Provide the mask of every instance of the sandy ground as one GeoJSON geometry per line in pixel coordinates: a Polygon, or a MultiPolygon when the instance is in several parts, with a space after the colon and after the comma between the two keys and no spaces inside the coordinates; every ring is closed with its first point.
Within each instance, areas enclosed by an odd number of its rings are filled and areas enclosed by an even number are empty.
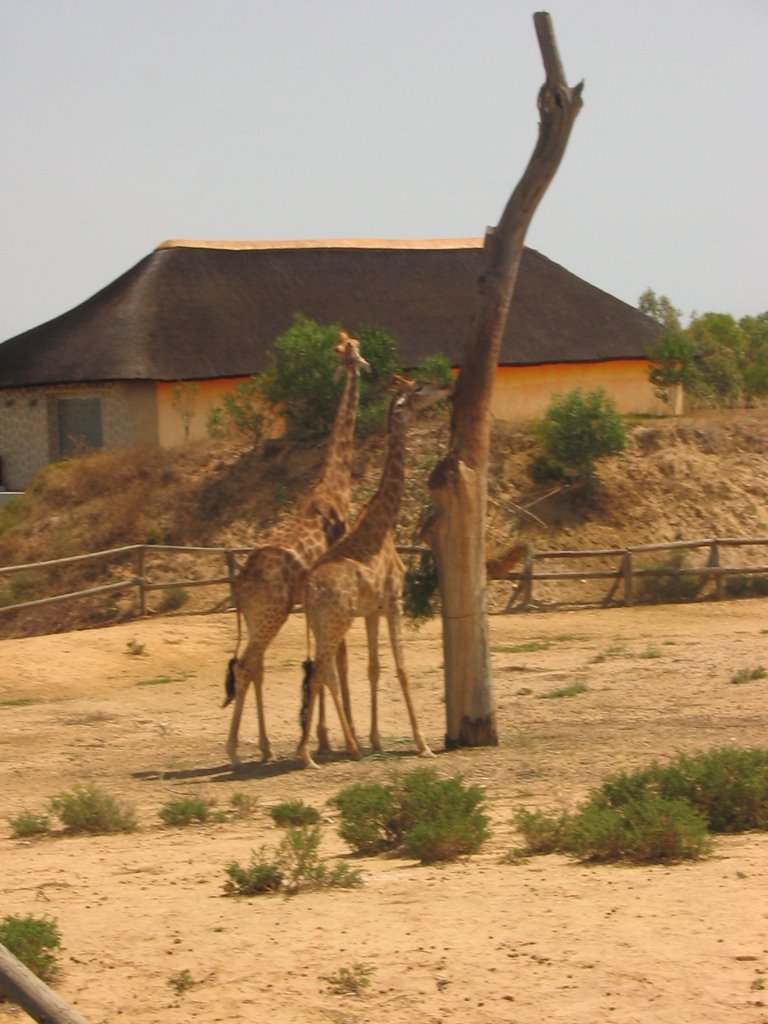
{"type": "MultiPolygon", "coordinates": [[[[768,1023],[768,834],[718,838],[714,856],[701,863],[647,868],[585,865],[555,855],[512,866],[501,859],[519,841],[510,822],[515,807],[572,807],[609,772],[716,745],[768,744],[767,680],[733,684],[733,673],[768,663],[768,599],[718,604],[496,616],[491,621],[500,747],[443,754],[442,657],[437,622],[405,636],[415,698],[438,772],[485,786],[494,837],[480,855],[441,868],[396,859],[350,859],[365,874],[363,888],[244,899],[224,896],[225,865],[233,859],[246,864],[253,849],[277,847],[280,836],[267,812],[276,803],[299,798],[323,811],[323,855],[332,863],[348,855],[325,801],[346,785],[418,766],[388,652],[384,652],[383,736],[391,757],[326,759],[319,771],[300,771],[295,757],[300,662],[304,656],[304,619],[294,616],[270,652],[266,700],[276,764],[260,767],[251,703],[244,722],[241,772],[233,776],[223,752],[230,712],[220,710],[224,667],[234,640],[232,615],[156,619],[100,630],[2,642],[0,664],[0,914],[49,914],[58,920],[64,943],[58,991],[93,1024],[122,1018],[134,1022],[273,1022],[504,1024],[631,1022],[768,1023]],[[91,781],[135,804],[142,828],[134,834],[13,839],[6,820],[24,810],[43,811],[52,795],[91,781]],[[164,827],[157,809],[181,794],[202,794],[226,809],[234,792],[257,799],[253,817],[179,829],[164,827]],[[369,986],[360,996],[336,994],[327,979],[356,964],[372,969],[369,986]],[[587,683],[587,691],[571,698],[538,698],[576,679],[587,683]],[[180,993],[172,983],[184,975],[194,983],[180,993]]],[[[357,624],[351,635],[353,695],[359,732],[367,732],[364,630],[357,624]]],[[[28,1019],[5,1003],[0,1022],[28,1019]]]]}

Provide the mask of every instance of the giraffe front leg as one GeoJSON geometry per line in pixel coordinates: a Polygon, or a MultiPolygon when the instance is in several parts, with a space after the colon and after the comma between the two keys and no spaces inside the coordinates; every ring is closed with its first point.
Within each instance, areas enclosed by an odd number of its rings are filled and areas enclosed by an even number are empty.
{"type": "Polygon", "coordinates": [[[309,748],[309,744],[314,710],[318,697],[318,690],[319,666],[317,661],[313,664],[308,662],[310,674],[308,680],[305,676],[305,695],[302,702],[301,715],[302,732],[299,744],[297,748],[297,755],[301,759],[303,768],[309,768],[318,769],[319,767],[312,757],[309,748]],[[307,681],[309,685],[309,692],[306,691],[307,681]]]}
{"type": "Polygon", "coordinates": [[[399,600],[393,600],[387,610],[387,618],[391,644],[398,678],[409,717],[413,736],[420,757],[430,758],[435,756],[429,747],[419,727],[410,692],[410,687],[403,654],[401,634],[401,609],[399,600]]]}
{"type": "Polygon", "coordinates": [[[380,667],[378,653],[379,610],[366,618],[366,627],[368,650],[368,671],[370,691],[371,720],[369,737],[372,749],[377,752],[381,752],[383,748],[378,727],[378,683],[380,675],[380,667]]]}

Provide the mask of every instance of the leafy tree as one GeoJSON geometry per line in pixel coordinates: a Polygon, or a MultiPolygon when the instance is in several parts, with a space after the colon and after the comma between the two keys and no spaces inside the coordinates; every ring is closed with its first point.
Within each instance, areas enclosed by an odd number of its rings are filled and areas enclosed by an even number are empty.
{"type": "Polygon", "coordinates": [[[598,459],[621,452],[626,445],[626,430],[612,400],[599,388],[585,393],[579,389],[555,396],[536,428],[548,458],[558,467],[566,471],[566,476],[583,485],[589,493],[597,487],[595,464],[598,459]]]}
{"type": "Polygon", "coordinates": [[[641,311],[665,328],[665,332],[676,333],[681,330],[680,311],[674,307],[666,295],[657,296],[653,290],[649,288],[639,297],[638,307],[641,311]]]}
{"type": "Polygon", "coordinates": [[[649,379],[658,397],[666,401],[671,401],[673,389],[680,386],[689,391],[693,390],[696,374],[695,357],[696,351],[693,343],[683,330],[663,333],[658,344],[649,354],[651,361],[649,379]]]}
{"type": "Polygon", "coordinates": [[[252,441],[255,446],[263,438],[265,421],[264,404],[259,378],[255,376],[237,384],[232,394],[223,395],[221,404],[210,408],[207,426],[209,435],[213,437],[223,437],[231,429],[252,441]]]}
{"type": "Polygon", "coordinates": [[[768,311],[753,317],[743,317],[738,324],[744,340],[745,363],[743,375],[745,396],[749,399],[768,396],[768,311]]]}
{"type": "MultiPolygon", "coordinates": [[[[288,435],[298,439],[325,435],[332,425],[343,383],[335,377],[338,364],[332,351],[340,329],[339,325],[322,325],[300,314],[296,314],[292,326],[275,341],[268,369],[260,380],[260,390],[268,402],[284,416],[288,435]]],[[[383,416],[386,388],[392,374],[400,369],[395,340],[384,330],[377,327],[364,327],[357,332],[362,354],[371,365],[371,373],[361,375],[361,396],[358,423],[361,430],[370,429],[383,416]]]]}

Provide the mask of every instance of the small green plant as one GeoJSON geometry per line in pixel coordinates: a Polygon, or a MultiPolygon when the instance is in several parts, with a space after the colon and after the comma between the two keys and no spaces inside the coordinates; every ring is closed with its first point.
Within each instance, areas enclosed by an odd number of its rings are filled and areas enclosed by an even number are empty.
{"type": "Polygon", "coordinates": [[[328,983],[332,992],[343,995],[361,996],[364,990],[371,985],[371,977],[375,972],[377,968],[356,962],[348,966],[343,966],[334,975],[329,975],[324,978],[328,983]]]}
{"type": "Polygon", "coordinates": [[[375,783],[354,785],[343,790],[329,802],[340,811],[339,835],[358,852],[370,855],[397,848],[424,863],[451,860],[477,852],[489,837],[488,820],[483,810],[484,793],[478,786],[465,786],[461,776],[441,780],[433,769],[419,769],[407,775],[396,776],[390,785],[375,783]]]}
{"type": "Polygon", "coordinates": [[[572,697],[587,692],[588,688],[586,684],[582,681],[574,681],[573,683],[547,691],[539,695],[539,699],[556,699],[572,697]]]}
{"type": "Polygon", "coordinates": [[[184,827],[196,822],[200,823],[209,821],[211,816],[211,802],[195,796],[184,796],[169,801],[159,809],[158,815],[166,825],[174,827],[184,827]]]}
{"type": "Polygon", "coordinates": [[[137,827],[136,817],[134,808],[102,790],[93,783],[54,796],[51,801],[51,808],[70,832],[96,834],[134,831],[137,827]]]}
{"type": "Polygon", "coordinates": [[[26,838],[46,834],[50,831],[50,820],[47,815],[34,813],[24,809],[19,815],[8,819],[12,832],[13,838],[26,838]]]}
{"type": "Polygon", "coordinates": [[[232,860],[225,869],[230,881],[225,884],[225,892],[231,895],[238,895],[249,896],[278,891],[283,883],[283,874],[277,864],[272,861],[266,859],[265,847],[261,847],[260,852],[252,851],[250,863],[244,867],[232,860]]]}
{"type": "Polygon", "coordinates": [[[736,684],[741,684],[753,681],[761,680],[766,678],[768,674],[764,666],[761,665],[751,669],[744,668],[737,671],[731,678],[731,683],[736,684]]]}
{"type": "Polygon", "coordinates": [[[269,809],[269,813],[275,824],[281,827],[310,825],[318,823],[320,819],[319,811],[299,800],[279,804],[269,809]]]}
{"type": "Polygon", "coordinates": [[[663,657],[663,653],[658,647],[648,646],[636,656],[640,659],[655,659],[663,657]]]}
{"type": "Polygon", "coordinates": [[[230,806],[235,817],[242,818],[246,818],[252,816],[256,809],[258,803],[257,799],[249,794],[237,791],[231,794],[230,799],[230,806]]]}
{"type": "Polygon", "coordinates": [[[189,970],[185,969],[170,976],[168,980],[169,985],[176,993],[180,995],[189,990],[196,984],[189,970]]]}
{"type": "Polygon", "coordinates": [[[135,640],[132,639],[127,642],[127,649],[126,653],[131,656],[140,656],[146,653],[146,648],[144,644],[139,643],[135,640]]]}
{"type": "Polygon", "coordinates": [[[436,563],[431,551],[426,549],[411,559],[406,571],[403,588],[403,613],[413,625],[418,626],[434,617],[436,612],[438,589],[438,579],[436,563]]]}
{"type": "Polygon", "coordinates": [[[167,685],[174,681],[172,677],[167,675],[164,675],[137,681],[135,685],[141,687],[146,687],[163,685],[167,685]]]}
{"type": "Polygon", "coordinates": [[[36,917],[32,915],[9,915],[0,920],[0,944],[4,945],[14,956],[39,978],[47,983],[53,981],[59,973],[56,957],[61,945],[61,936],[56,920],[49,917],[36,917]]]}
{"type": "Polygon", "coordinates": [[[321,835],[319,825],[297,827],[289,826],[277,852],[277,861],[284,874],[284,887],[287,893],[293,894],[304,888],[325,888],[329,887],[352,888],[362,885],[362,874],[356,869],[351,869],[345,862],[341,862],[331,870],[319,859],[319,850],[321,835]]]}
{"type": "Polygon", "coordinates": [[[0,707],[23,707],[31,705],[35,703],[35,700],[31,698],[10,698],[0,701],[0,707]]]}
{"type": "Polygon", "coordinates": [[[263,846],[258,853],[253,852],[250,864],[244,868],[232,861],[225,869],[230,880],[225,886],[225,891],[231,894],[248,896],[282,890],[288,895],[293,895],[303,890],[334,887],[343,888],[353,888],[362,885],[362,873],[341,862],[332,869],[320,860],[319,849],[321,838],[320,827],[316,825],[298,827],[288,826],[284,837],[275,853],[270,858],[263,846]]]}
{"type": "Polygon", "coordinates": [[[177,586],[168,588],[162,592],[162,596],[158,605],[158,612],[163,613],[169,613],[177,610],[182,607],[188,602],[190,597],[189,591],[182,587],[177,586]]]}

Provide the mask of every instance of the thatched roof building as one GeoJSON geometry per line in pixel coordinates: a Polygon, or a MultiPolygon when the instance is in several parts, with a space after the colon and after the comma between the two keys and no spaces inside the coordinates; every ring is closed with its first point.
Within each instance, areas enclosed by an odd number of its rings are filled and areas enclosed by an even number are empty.
{"type": "MultiPolygon", "coordinates": [[[[482,239],[414,242],[366,241],[282,242],[167,242],[81,305],[0,345],[0,388],[108,381],[148,380],[163,381],[217,379],[251,375],[265,369],[269,349],[297,312],[323,323],[338,323],[351,332],[365,325],[383,326],[398,340],[404,365],[415,366],[424,355],[442,352],[458,367],[471,318],[482,257],[482,239]]],[[[500,365],[519,366],[645,358],[659,335],[655,324],[637,310],[584,281],[529,248],[524,255],[501,354],[500,365]]]]}

